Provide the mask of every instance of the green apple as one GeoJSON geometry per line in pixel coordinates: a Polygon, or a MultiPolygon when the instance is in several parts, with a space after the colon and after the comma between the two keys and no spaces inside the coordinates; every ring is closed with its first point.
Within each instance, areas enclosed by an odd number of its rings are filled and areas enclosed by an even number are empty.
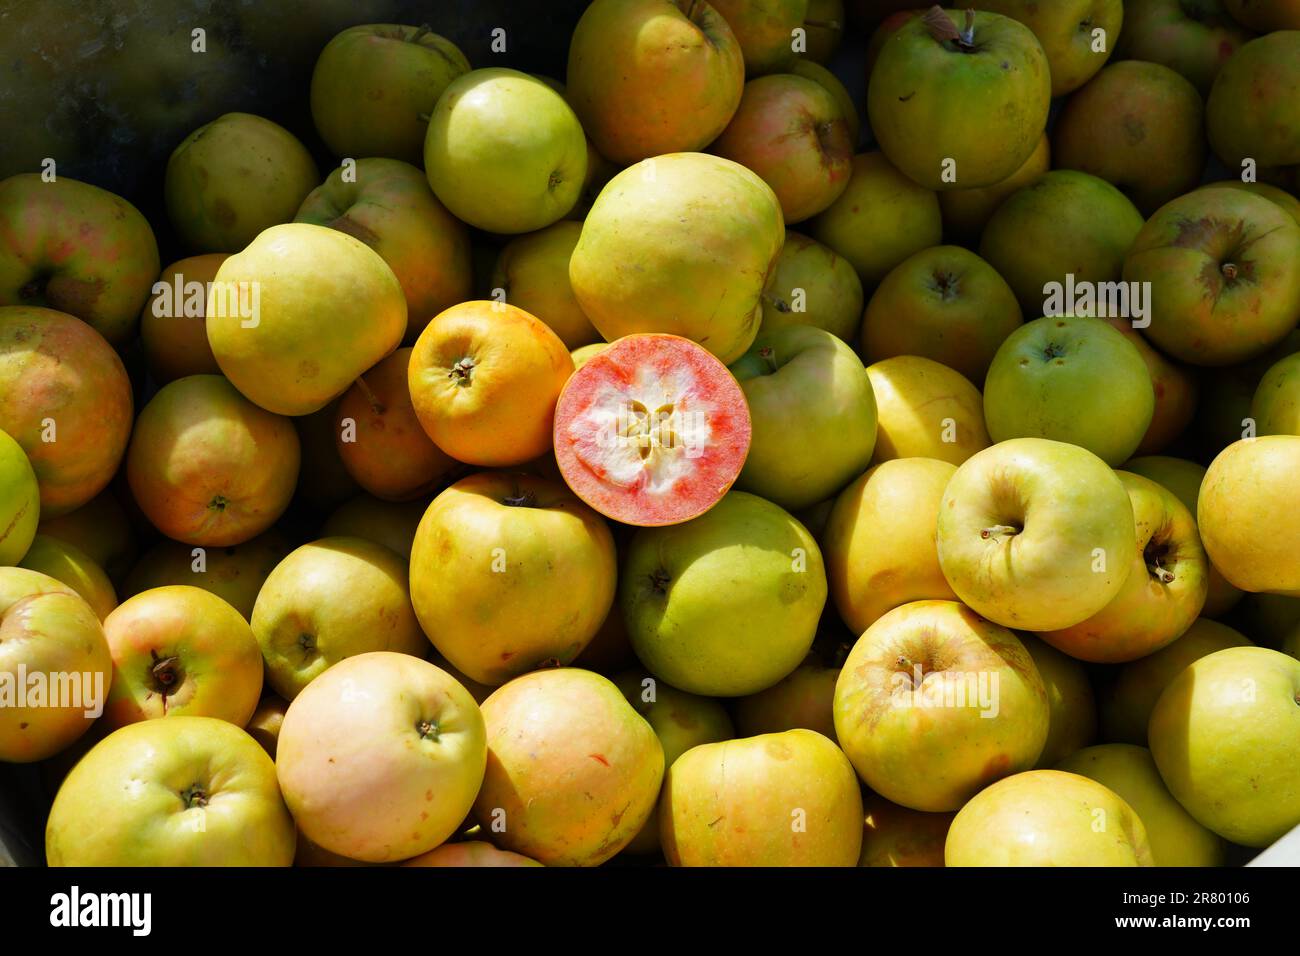
{"type": "Polygon", "coordinates": [[[112,583],[101,567],[88,555],[73,544],[45,534],[36,534],[26,554],[18,566],[47,575],[68,585],[89,604],[101,621],[117,606],[117,595],[112,583]]]}
{"type": "Polygon", "coordinates": [[[1300,436],[1300,353],[1294,353],[1283,358],[1269,368],[1260,381],[1251,403],[1250,415],[1255,421],[1257,435],[1287,434],[1300,436]]]}
{"type": "Polygon", "coordinates": [[[828,247],[799,233],[787,231],[785,241],[763,294],[760,333],[791,325],[807,325],[825,329],[846,342],[854,341],[862,318],[863,290],[861,281],[850,263],[828,247]]]}
{"type": "Polygon", "coordinates": [[[40,498],[36,475],[26,454],[21,447],[7,432],[0,430],[0,566],[15,565],[19,563],[30,547],[35,536],[39,520],[40,498]]]}
{"type": "Polygon", "coordinates": [[[1150,748],[1162,777],[1176,799],[1202,825],[1233,843],[1258,847],[1269,845],[1300,823],[1300,763],[1294,758],[1300,745],[1300,660],[1270,649],[1255,647],[1236,647],[1218,651],[1191,663],[1168,685],[1153,709],[1149,726],[1150,748]]]}
{"type": "Polygon", "coordinates": [[[1064,96],[1085,84],[1108,60],[1120,35],[1125,12],[1122,0],[1058,0],[1044,4],[1036,0],[983,0],[979,8],[1013,18],[1029,27],[1041,43],[1050,67],[1052,97],[1064,96]]]}
{"type": "Polygon", "coordinates": [[[997,443],[1011,438],[1036,437],[1071,443],[1089,450],[1112,466],[1118,466],[1133,454],[1148,428],[1156,405],[1150,375],[1140,353],[1122,334],[1101,319],[1060,315],[1037,319],[1014,331],[1000,346],[989,368],[984,388],[984,413],[990,437],[997,443]]]}
{"type": "Polygon", "coordinates": [[[876,441],[877,411],[872,385],[860,360],[849,346],[828,331],[807,326],[791,326],[759,334],[747,352],[729,368],[746,394],[752,425],[751,446],[735,487],[764,497],[789,510],[798,510],[838,493],[845,485],[868,467],[876,441]]]}
{"type": "Polygon", "coordinates": [[[1091,744],[1096,737],[1098,720],[1095,697],[1086,669],[1079,661],[1065,654],[1031,634],[1022,632],[1018,636],[1035,663],[1047,693],[1050,715],[1048,738],[1034,767],[1040,768],[1053,766],[1061,759],[1091,744]]]}

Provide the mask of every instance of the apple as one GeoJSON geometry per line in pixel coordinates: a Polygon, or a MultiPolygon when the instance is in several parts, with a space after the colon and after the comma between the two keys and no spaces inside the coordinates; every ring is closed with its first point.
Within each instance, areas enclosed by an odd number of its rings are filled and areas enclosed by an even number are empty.
{"type": "Polygon", "coordinates": [[[674,333],[700,343],[726,365],[740,357],[753,341],[762,316],[761,299],[783,243],[784,228],[779,198],[758,175],[729,160],[705,154],[675,153],[646,160],[620,172],[609,182],[592,207],[570,261],[569,276],[577,301],[598,331],[609,341],[631,333],[674,333]]]}
{"type": "Polygon", "coordinates": [[[1151,421],[1136,450],[1137,455],[1150,455],[1164,450],[1179,438],[1191,423],[1195,413],[1199,392],[1199,382],[1188,368],[1167,358],[1151,346],[1128,318],[1114,316],[1103,319],[1123,335],[1138,351],[1147,367],[1153,389],[1155,404],[1151,421]]]}
{"type": "Polygon", "coordinates": [[[826,209],[845,189],[849,181],[853,152],[849,127],[835,98],[823,87],[811,80],[790,74],[777,74],[748,81],[738,110],[720,136],[712,144],[709,151],[739,163],[759,174],[777,195],[786,224],[798,223],[826,209]]]}
{"type": "Polygon", "coordinates": [[[649,157],[704,148],[722,132],[739,105],[744,83],[744,58],[732,28],[713,6],[702,0],[675,0],[669,5],[660,0],[594,0],[582,14],[570,39],[567,72],[568,97],[599,153],[619,165],[628,165],[649,157]]]}
{"type": "Polygon", "coordinates": [[[36,537],[40,514],[40,494],[37,477],[24,450],[7,432],[0,430],[0,530],[0,566],[16,565],[22,560],[36,537]]]}
{"type": "Polygon", "coordinates": [[[1046,690],[1050,715],[1048,736],[1034,768],[1051,767],[1063,758],[1091,744],[1096,738],[1098,721],[1095,697],[1086,669],[1079,661],[1065,654],[1033,635],[1023,632],[1017,635],[1034,662],[1046,690]]]}
{"type": "Polygon", "coordinates": [[[1125,20],[1125,8],[1122,0],[1068,0],[1045,4],[1032,0],[983,0],[982,9],[1013,18],[1029,27],[1041,43],[1050,68],[1052,97],[1064,96],[1084,85],[1105,65],[1121,35],[1121,25],[1125,20]]]}
{"type": "Polygon", "coordinates": [[[1247,27],[1261,32],[1300,29],[1300,7],[1292,0],[1222,0],[1231,16],[1247,27]]]}
{"type": "Polygon", "coordinates": [[[1050,142],[1045,131],[1034,150],[1019,168],[1007,178],[989,186],[946,190],[938,194],[945,235],[950,242],[960,242],[973,248],[978,248],[980,236],[987,222],[1005,199],[1033,182],[1051,169],[1050,142]]]}
{"type": "Polygon", "coordinates": [[[885,798],[912,809],[933,812],[956,811],[991,781],[1034,767],[1048,737],[1050,710],[1046,689],[1031,656],[1011,631],[985,620],[959,602],[925,600],[903,605],[884,614],[863,633],[848,656],[835,687],[834,714],[838,741],[866,785],[885,798]]]}
{"type": "Polygon", "coordinates": [[[246,113],[229,112],[198,128],[176,147],[168,160],[163,186],[168,217],[183,243],[196,253],[239,253],[266,229],[291,220],[302,202],[319,181],[318,169],[308,150],[288,130],[265,118],[246,113]]]}
{"type": "Polygon", "coordinates": [[[1223,840],[1196,822],[1169,792],[1161,778],[1151,754],[1146,748],[1122,742],[1083,748],[1057,764],[1056,769],[1081,775],[1106,786],[1130,805],[1142,821],[1149,840],[1154,866],[1223,866],[1227,849],[1223,840]]]}
{"type": "Polygon", "coordinates": [[[1300,561],[1290,543],[1300,534],[1300,517],[1293,509],[1279,508],[1277,503],[1287,501],[1296,468],[1300,466],[1300,436],[1276,435],[1237,441],[1218,455],[1207,470],[1198,500],[1197,521],[1204,548],[1211,561],[1230,583],[1246,591],[1269,591],[1300,597],[1300,561]]]}
{"type": "Polygon", "coordinates": [[[804,22],[809,16],[810,0],[714,0],[713,6],[726,20],[732,30],[741,49],[747,74],[754,76],[779,71],[794,58],[795,31],[803,28],[804,22]]]}
{"type": "Polygon", "coordinates": [[[212,593],[236,609],[247,621],[251,616],[257,595],[267,576],[292,548],[283,534],[274,528],[238,545],[211,548],[194,547],[166,539],[157,543],[139,559],[126,579],[122,593],[131,596],[151,589],[174,585],[193,586],[212,593]]]}
{"type": "Polygon", "coordinates": [[[1281,188],[1262,182],[1244,182],[1234,179],[1229,179],[1210,183],[1200,188],[1232,188],[1254,193],[1268,199],[1283,208],[1295,219],[1300,223],[1300,199],[1281,188]]]}
{"type": "Polygon", "coordinates": [[[738,736],[749,737],[801,728],[817,732],[834,742],[836,738],[833,715],[834,691],[840,668],[832,665],[814,650],[801,665],[776,684],[755,694],[736,700],[734,714],[738,736]]]}
{"type": "Polygon", "coordinates": [[[484,716],[466,690],[443,670],[408,654],[377,651],[342,660],[310,684],[289,704],[277,742],[276,772],[293,819],[309,839],[332,853],[371,863],[407,859],[429,851],[450,837],[467,815],[484,776],[487,748],[484,716]]]}
{"type": "Polygon", "coordinates": [[[1199,618],[1176,640],[1151,654],[1123,665],[1115,672],[1102,697],[1101,714],[1102,737],[1108,742],[1146,745],[1150,714],[1165,687],[1190,664],[1202,657],[1226,648],[1251,645],[1250,641],[1235,629],[1208,618],[1199,618]]]}
{"type": "Polygon", "coordinates": [[[502,248],[493,271],[491,282],[493,289],[503,289],[507,301],[544,322],[571,351],[587,345],[599,343],[600,336],[578,303],[569,281],[569,263],[582,231],[581,223],[564,221],[533,233],[515,238],[502,248]]]}
{"type": "Polygon", "coordinates": [[[134,334],[137,318],[160,267],[156,239],[147,221],[134,206],[113,193],[61,175],[47,183],[39,173],[21,173],[0,182],[0,306],[44,307],[77,316],[114,345],[124,345],[134,334]]]}
{"type": "Polygon", "coordinates": [[[424,27],[389,24],[369,24],[346,28],[327,43],[316,61],[311,80],[311,114],[317,130],[331,151],[338,157],[385,157],[417,164],[421,158],[429,117],[442,91],[451,81],[470,70],[469,62],[456,44],[424,27]]]}
{"type": "Polygon", "coordinates": [[[1033,770],[1000,780],[967,803],[952,822],[945,846],[946,866],[1011,867],[1147,867],[1155,865],[1147,831],[1134,809],[1112,789],[1079,774],[1053,770],[1033,770]]]}
{"type": "Polygon", "coordinates": [[[1230,842],[1261,848],[1274,842],[1300,823],[1300,770],[1293,756],[1300,743],[1300,715],[1295,700],[1300,691],[1300,660],[1264,647],[1232,647],[1206,655],[1188,665],[1164,690],[1152,711],[1148,731],[1151,753],[1168,789],[1197,822],[1230,842]]]}
{"type": "Polygon", "coordinates": [[[42,516],[37,532],[70,543],[86,553],[94,562],[105,570],[115,587],[120,587],[136,558],[137,552],[136,533],[122,506],[112,492],[105,490],[78,509],[56,517],[42,516]]]}
{"type": "Polygon", "coordinates": [[[1300,353],[1294,353],[1273,364],[1261,379],[1251,403],[1250,416],[1255,422],[1258,435],[1282,434],[1289,435],[1300,435],[1300,353]]]}
{"type": "Polygon", "coordinates": [[[1130,0],[1125,4],[1123,29],[1116,50],[1117,58],[1159,63],[1176,71],[1188,79],[1203,97],[1208,95],[1215,77],[1222,66],[1252,35],[1226,14],[1221,0],[1130,0]]]}
{"type": "MultiPolygon", "coordinates": [[[[849,140],[852,147],[856,148],[860,141],[861,122],[856,105],[844,84],[828,69],[817,62],[802,58],[795,58],[784,67],[785,72],[811,80],[828,91],[840,106],[841,114],[849,126],[849,140]]],[[[811,6],[823,0],[810,0],[811,6]]]]}
{"type": "Polygon", "coordinates": [[[856,866],[859,857],[864,818],[860,790],[849,761],[831,741],[812,730],[796,729],[787,732],[700,745],[680,756],[667,772],[659,812],[659,823],[666,858],[671,865],[690,867],[763,867],[856,866]]]}
{"type": "Polygon", "coordinates": [[[844,0],[808,0],[806,16],[803,25],[806,36],[806,49],[798,55],[819,63],[826,63],[840,46],[846,28],[844,0]]]}
{"type": "Polygon", "coordinates": [[[467,841],[455,843],[446,843],[399,865],[406,867],[538,867],[544,865],[524,855],[496,849],[489,843],[482,841],[467,841]]]}
{"type": "Polygon", "coordinates": [[[73,767],[56,795],[45,829],[46,858],[50,867],[141,866],[291,866],[297,834],[276,782],[276,766],[256,742],[238,726],[211,717],[176,717],[164,720],[146,720],[123,727],[106,737],[73,767]]]}
{"type": "Polygon", "coordinates": [[[43,534],[36,534],[21,561],[12,564],[47,575],[69,586],[89,604],[102,622],[118,604],[116,592],[106,573],[85,552],[68,542],[43,534]]]}
{"type": "Polygon", "coordinates": [[[394,652],[421,657],[428,646],[412,607],[407,585],[406,563],[397,554],[368,540],[342,537],[321,539],[296,548],[269,573],[258,594],[250,623],[265,662],[266,681],[278,695],[292,702],[317,677],[346,659],[368,652],[394,652]]]}
{"type": "Polygon", "coordinates": [[[787,231],[785,241],[763,294],[760,334],[791,325],[806,325],[825,329],[847,343],[854,341],[862,318],[863,292],[861,281],[850,263],[828,247],[799,233],[787,231]]]}
{"type": "Polygon", "coordinates": [[[927,457],[960,464],[991,443],[985,425],[985,412],[979,390],[959,373],[930,359],[915,355],[901,355],[875,362],[866,369],[876,398],[879,422],[877,439],[872,459],[873,463],[908,457],[927,457]]]}
{"type": "Polygon", "coordinates": [[[421,169],[396,159],[362,158],[352,167],[335,169],[319,187],[310,192],[297,211],[293,221],[332,228],[356,238],[377,252],[397,278],[406,300],[408,320],[405,341],[412,342],[433,316],[471,296],[470,242],[466,228],[436,199],[421,169]]]}
{"type": "Polygon", "coordinates": [[[813,237],[851,262],[865,288],[874,287],[898,264],[915,253],[938,244],[942,238],[942,221],[936,194],[906,177],[879,151],[857,154],[853,159],[850,182],[838,199],[812,221],[808,228],[813,237]]]}
{"type": "Polygon", "coordinates": [[[246,731],[268,754],[274,760],[276,756],[279,735],[283,724],[283,719],[288,707],[288,702],[273,693],[267,692],[262,698],[245,726],[246,731]]]}
{"type": "Polygon", "coordinates": [[[335,415],[337,404],[336,399],[316,412],[292,418],[301,446],[301,466],[295,495],[318,511],[328,511],[362,491],[347,470],[338,454],[335,438],[335,415]]]}
{"type": "Polygon", "coordinates": [[[388,502],[362,493],[333,509],[320,530],[320,537],[350,536],[364,538],[385,546],[396,553],[409,559],[416,530],[430,502],[427,498],[405,502],[388,502]]]}
{"type": "Polygon", "coordinates": [[[1216,154],[1235,173],[1247,158],[1260,167],[1279,167],[1300,164],[1300,102],[1295,94],[1300,84],[1300,21],[1288,29],[1270,33],[1244,44],[1219,70],[1206,103],[1206,127],[1210,144],[1216,154]]]}
{"type": "Polygon", "coordinates": [[[1048,58],[1030,29],[1015,20],[992,13],[967,13],[959,26],[946,11],[934,11],[906,22],[885,42],[871,72],[867,99],[870,125],[885,154],[907,177],[932,190],[989,186],[1010,177],[1033,152],[1046,125],[1052,90],[1048,58]]]}
{"type": "Polygon", "coordinates": [[[909,809],[890,802],[875,794],[867,793],[864,797],[864,829],[859,867],[944,867],[944,845],[954,813],[930,813],[909,809]]]}
{"type": "Polygon", "coordinates": [[[206,308],[209,286],[227,255],[221,252],[182,259],[164,267],[140,316],[140,334],[151,377],[161,385],[193,374],[219,374],[220,370],[207,339],[206,330],[206,308]]]}
{"type": "Polygon", "coordinates": [[[743,389],[750,412],[752,435],[749,453],[735,486],[763,497],[791,511],[804,508],[837,493],[868,466],[876,441],[876,402],[870,380],[853,349],[829,332],[806,326],[791,326],[760,334],[747,352],[729,367],[743,389]]]}
{"type": "Polygon", "coordinates": [[[978,613],[1003,626],[1038,631],[1071,627],[1101,610],[1119,593],[1129,572],[1136,533],[1132,507],[1122,481],[1097,456],[1075,445],[1038,438],[1021,438],[1003,442],[978,453],[960,466],[946,488],[937,526],[938,555],[944,575],[960,599],[978,613]]]}
{"type": "Polygon", "coordinates": [[[1155,409],[1154,390],[1147,366],[1137,348],[1121,333],[1101,319],[1059,314],[1029,322],[1013,333],[1000,346],[990,366],[984,388],[984,416],[994,443],[1027,436],[1073,443],[1094,453],[1109,465],[1117,466],[1132,456],[1147,431],[1155,409]]]}
{"type": "Polygon", "coordinates": [[[1002,342],[1023,324],[1023,315],[1014,293],[1003,278],[981,257],[959,246],[935,246],[910,256],[888,273],[872,295],[862,319],[861,346],[865,359],[872,363],[902,355],[922,356],[947,366],[975,384],[983,384],[988,367],[1002,342]]]}

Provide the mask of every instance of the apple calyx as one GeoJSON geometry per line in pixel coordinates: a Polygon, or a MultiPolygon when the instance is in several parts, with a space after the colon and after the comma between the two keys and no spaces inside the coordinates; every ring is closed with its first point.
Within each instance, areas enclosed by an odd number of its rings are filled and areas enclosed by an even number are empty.
{"type": "Polygon", "coordinates": [[[305,654],[310,655],[316,651],[316,646],[314,636],[305,632],[299,634],[298,640],[298,644],[305,654]]]}
{"type": "Polygon", "coordinates": [[[973,52],[975,48],[974,34],[975,30],[975,11],[971,8],[966,8],[964,29],[959,30],[956,24],[940,5],[935,5],[922,16],[922,21],[933,39],[940,44],[953,44],[952,48],[960,52],[973,52]]]}
{"type": "Polygon", "coordinates": [[[423,739],[438,741],[440,736],[440,727],[437,721],[432,719],[420,719],[415,725],[418,735],[423,739]]]}
{"type": "Polygon", "coordinates": [[[671,582],[671,578],[666,570],[659,568],[649,574],[651,587],[656,593],[667,594],[667,585],[671,582]]]}
{"type": "Polygon", "coordinates": [[[980,535],[982,539],[986,540],[991,538],[1000,536],[1011,537],[1017,535],[1021,529],[1008,525],[1003,525],[999,524],[981,529],[980,535]]]}
{"type": "Polygon", "coordinates": [[[198,807],[203,808],[207,806],[209,801],[209,796],[206,790],[198,784],[193,784],[185,790],[180,791],[180,796],[187,809],[198,807]]]}
{"type": "Polygon", "coordinates": [[[208,505],[209,509],[217,511],[224,511],[231,501],[224,495],[218,494],[213,496],[208,505]]]}
{"type": "Polygon", "coordinates": [[[1221,267],[1221,271],[1224,278],[1230,282],[1235,280],[1238,275],[1238,267],[1233,262],[1226,262],[1221,267]]]}
{"type": "Polygon", "coordinates": [[[473,372],[476,363],[472,357],[466,356],[457,361],[448,372],[448,376],[458,385],[465,386],[472,384],[473,372]]]}
{"type": "Polygon", "coordinates": [[[26,302],[44,302],[45,291],[49,281],[49,276],[36,276],[20,287],[19,292],[20,300],[26,302]]]}

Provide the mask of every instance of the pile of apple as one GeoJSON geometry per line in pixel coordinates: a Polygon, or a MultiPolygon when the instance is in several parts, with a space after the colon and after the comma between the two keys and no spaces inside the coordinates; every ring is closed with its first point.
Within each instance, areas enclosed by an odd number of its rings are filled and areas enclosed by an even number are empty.
{"type": "Polygon", "coordinates": [[[824,66],[847,19],[840,0],[594,0],[572,33],[566,84],[467,59],[429,27],[374,25],[345,29],[321,51],[311,83],[311,121],[338,165],[322,182],[315,156],[279,124],[240,112],[218,117],[176,145],[160,187],[182,259],[162,268],[152,226],[124,199],[45,168],[0,181],[0,760],[39,765],[52,797],[45,846],[50,865],[597,865],[615,858],[686,865],[1219,865],[1300,825],[1300,77],[1300,3],[987,0],[977,12],[869,3],[868,150],[848,91],[824,66]],[[1211,148],[1229,178],[1201,185],[1211,148]]]}

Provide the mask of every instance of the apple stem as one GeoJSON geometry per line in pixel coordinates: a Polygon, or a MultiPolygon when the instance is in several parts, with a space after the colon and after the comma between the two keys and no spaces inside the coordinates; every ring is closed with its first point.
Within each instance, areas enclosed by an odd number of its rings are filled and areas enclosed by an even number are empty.
{"type": "Polygon", "coordinates": [[[770,304],[779,312],[784,313],[790,312],[790,306],[784,300],[777,296],[764,292],[761,297],[770,304]]]}
{"type": "Polygon", "coordinates": [[[982,539],[988,539],[997,536],[1013,536],[1019,533],[1019,529],[1008,525],[994,525],[981,530],[980,534],[982,539]]]}
{"type": "Polygon", "coordinates": [[[964,52],[974,48],[974,9],[966,10],[966,31],[959,31],[955,23],[940,5],[935,5],[923,15],[922,21],[935,41],[941,44],[951,42],[964,52]]]}
{"type": "Polygon", "coordinates": [[[1236,279],[1238,274],[1238,267],[1233,263],[1229,262],[1224,264],[1221,269],[1223,275],[1227,280],[1232,281],[1236,279]]]}
{"type": "Polygon", "coordinates": [[[372,410],[376,414],[383,414],[386,410],[384,404],[380,401],[372,390],[365,381],[363,376],[358,376],[355,383],[372,410]]]}
{"type": "Polygon", "coordinates": [[[1163,583],[1167,584],[1172,583],[1175,579],[1175,575],[1168,570],[1161,567],[1158,561],[1156,561],[1147,565],[1149,573],[1163,583]]]}

